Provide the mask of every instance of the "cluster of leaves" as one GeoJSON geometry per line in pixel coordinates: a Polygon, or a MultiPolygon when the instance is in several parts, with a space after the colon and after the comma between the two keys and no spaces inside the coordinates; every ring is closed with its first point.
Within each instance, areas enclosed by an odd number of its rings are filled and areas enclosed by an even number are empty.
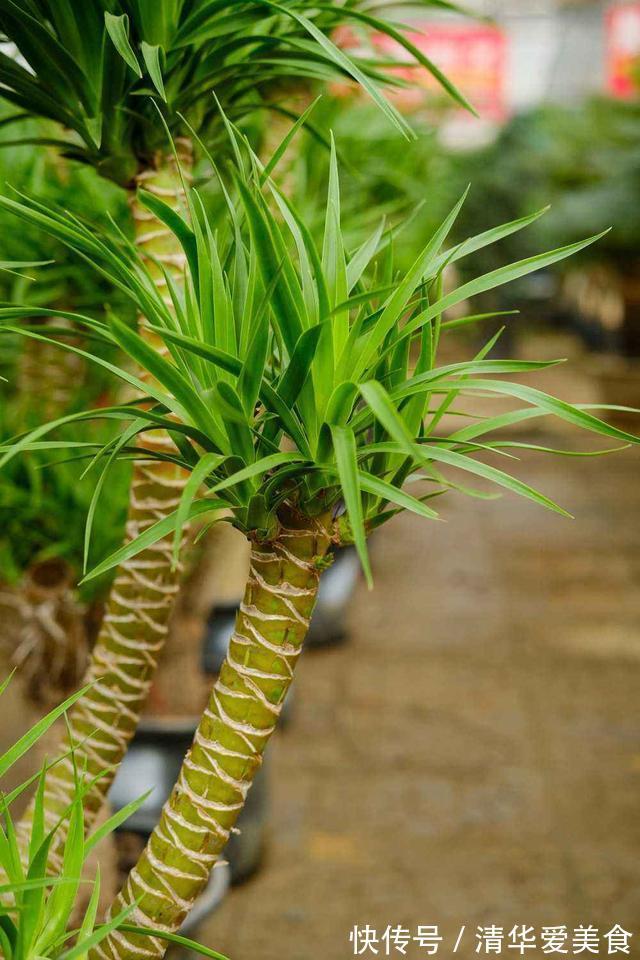
{"type": "MultiPolygon", "coordinates": [[[[354,248],[362,243],[384,216],[388,225],[403,225],[396,235],[395,248],[396,266],[409,268],[415,254],[437,227],[462,191],[469,178],[460,186],[461,177],[453,168],[452,157],[438,141],[437,131],[419,118],[412,119],[416,138],[410,149],[394,133],[379,112],[362,98],[324,96],[315,106],[306,136],[300,137],[296,149],[288,154],[291,165],[289,178],[296,207],[314,236],[320,236],[324,228],[323,213],[315,198],[326,194],[330,175],[330,151],[318,148],[318,138],[328,141],[332,131],[338,146],[343,188],[342,228],[346,243],[354,248]]],[[[453,231],[461,230],[458,222],[453,231]]]]}
{"type": "MultiPolygon", "coordinates": [[[[52,238],[26,226],[20,231],[15,230],[15,222],[2,218],[0,222],[3,239],[3,257],[7,268],[10,262],[19,265],[14,269],[4,269],[0,274],[0,298],[5,299],[26,299],[42,305],[61,303],[85,308],[98,306],[114,294],[101,277],[90,271],[78,271],[77,266],[66,263],[61,246],[52,238]],[[30,282],[32,277],[37,278],[37,283],[30,282]]],[[[27,144],[15,144],[0,149],[0,182],[49,198],[63,206],[72,206],[77,214],[91,216],[105,223],[111,218],[124,225],[129,221],[125,195],[114,186],[97,178],[84,168],[66,162],[52,150],[35,151],[27,144]]],[[[15,125],[21,138],[25,140],[51,131],[52,125],[35,120],[23,120],[15,125]]],[[[0,112],[5,121],[9,118],[5,104],[0,112]]]]}
{"type": "MultiPolygon", "coordinates": [[[[477,316],[446,320],[448,308],[570,256],[593,242],[593,238],[520,261],[475,278],[444,294],[441,281],[445,266],[520,231],[540,217],[540,212],[493,228],[444,250],[446,240],[463,205],[464,196],[437,228],[407,273],[395,274],[392,236],[381,224],[355,251],[346,249],[340,225],[340,193],[335,150],[332,157],[323,242],[320,249],[270,175],[287,142],[265,169],[229,122],[236,158],[227,189],[229,216],[214,233],[194,190],[190,195],[190,225],[156,197],[140,193],[141,202],[169,225],[184,248],[188,264],[184,293],[167,277],[174,309],[164,303],[132,245],[117,237],[101,237],[79,220],[35,200],[0,198],[0,205],[53,234],[93,263],[128,294],[170,351],[171,363],[160,356],[139,333],[114,318],[107,322],[75,315],[93,334],[115,343],[154,379],[144,383],[123,366],[94,358],[155,403],[118,406],[65,418],[20,437],[0,462],[52,441],[42,439],[51,428],[98,415],[125,422],[127,427],[93,455],[104,466],[89,513],[89,529],[104,478],[117,458],[141,456],[135,438],[160,424],[171,433],[179,452],[163,456],[192,472],[178,510],[93,569],[96,576],[176,527],[176,556],[180,528],[187,519],[226,507],[232,511],[235,524],[250,535],[271,536],[277,529],[279,507],[286,500],[308,514],[347,509],[341,526],[355,542],[368,576],[366,534],[404,508],[431,519],[438,516],[429,501],[453,489],[476,494],[443,474],[451,469],[481,478],[560,513],[564,510],[513,475],[478,458],[484,451],[504,455],[528,444],[499,437],[499,429],[550,414],[584,429],[628,444],[637,438],[602,421],[587,410],[494,375],[528,372],[550,364],[527,361],[486,359],[495,337],[470,361],[437,366],[437,354],[442,333],[484,319],[477,316]],[[524,403],[520,408],[481,419],[456,410],[456,400],[480,396],[524,403]],[[429,485],[426,496],[414,496],[403,489],[406,481],[417,478],[429,485]],[[447,433],[448,411],[471,421],[447,433]]],[[[0,309],[0,319],[9,330],[23,311],[18,307],[0,309]]]]}
{"type": "MultiPolygon", "coordinates": [[[[84,561],[84,530],[79,518],[86,516],[93,494],[94,478],[83,469],[83,464],[70,459],[61,434],[58,449],[34,449],[15,459],[0,474],[0,565],[2,583],[18,586],[26,570],[32,565],[54,557],[64,559],[74,574],[76,581],[80,579],[84,561]]],[[[42,422],[42,385],[47,382],[47,371],[42,369],[42,364],[61,364],[58,376],[65,376],[64,351],[51,343],[38,355],[38,343],[30,342],[36,351],[30,362],[38,365],[41,378],[33,394],[21,388],[19,369],[24,360],[24,350],[31,346],[23,336],[15,336],[18,349],[5,350],[7,338],[3,338],[2,355],[9,381],[0,388],[0,449],[14,437],[42,422]]],[[[109,493],[110,502],[109,511],[97,517],[94,533],[96,549],[111,551],[121,542],[124,529],[130,470],[123,463],[111,474],[109,493]]],[[[73,384],[68,412],[78,411],[97,401],[105,402],[114,379],[98,368],[98,373],[73,384]]],[[[50,313],[43,308],[31,307],[20,331],[46,331],[51,338],[65,337],[71,342],[78,342],[79,332],[40,325],[33,320],[50,313]]],[[[107,591],[112,576],[105,576],[80,587],[78,596],[82,603],[101,599],[107,591]]],[[[107,435],[103,424],[85,424],[82,434],[88,443],[104,442],[107,435]]],[[[103,357],[114,356],[114,347],[101,341],[94,346],[103,357]]]]}
{"type": "MultiPolygon", "coordinates": [[[[295,78],[296,82],[346,78],[359,82],[398,129],[410,136],[408,123],[380,92],[380,84],[400,84],[386,62],[368,56],[352,57],[335,45],[330,36],[336,28],[347,23],[365,31],[380,31],[396,39],[415,61],[431,72],[451,95],[466,105],[464,97],[408,39],[404,30],[386,18],[383,5],[347,0],[337,3],[310,3],[304,0],[76,0],[0,0],[0,37],[16,46],[24,62],[18,62],[5,52],[0,53],[0,94],[21,110],[53,120],[72,135],[59,133],[43,139],[122,184],[129,184],[141,165],[148,168],[164,140],[152,101],[164,103],[174,136],[184,131],[182,114],[211,142],[219,117],[210,92],[215,91],[228,114],[235,120],[264,105],[269,88],[272,106],[277,106],[274,85],[295,78]]],[[[444,0],[414,0],[408,6],[454,8],[444,0]]]]}
{"type": "MultiPolygon", "coordinates": [[[[94,880],[86,877],[85,865],[93,849],[140,807],[147,795],[130,803],[108,819],[89,835],[85,837],[83,799],[87,785],[81,771],[77,771],[75,794],[69,809],[51,829],[46,828],[44,813],[44,793],[47,775],[64,757],[45,763],[41,770],[6,793],[0,794],[0,866],[6,882],[0,884],[0,949],[5,960],[86,960],[89,951],[116,928],[166,939],[215,960],[226,960],[221,955],[186,938],[128,924],[127,919],[135,908],[134,903],[106,922],[99,922],[100,872],[98,866],[94,880]],[[11,808],[14,802],[35,784],[36,788],[33,818],[25,862],[21,859],[11,808]],[[47,867],[50,852],[64,820],[69,822],[62,857],[62,868],[53,875],[47,867]],[[77,900],[87,885],[91,891],[79,928],[74,926],[74,916],[77,900]]],[[[86,687],[66,700],[36,723],[0,756],[0,780],[24,756],[85,692],[86,687]]],[[[10,677],[0,684],[0,697],[5,693],[10,677]]],[[[74,746],[65,757],[74,759],[74,746]]]]}

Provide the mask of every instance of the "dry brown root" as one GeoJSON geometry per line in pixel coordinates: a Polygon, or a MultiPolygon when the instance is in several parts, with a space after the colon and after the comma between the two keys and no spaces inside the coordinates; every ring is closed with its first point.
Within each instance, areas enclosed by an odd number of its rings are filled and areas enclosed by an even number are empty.
{"type": "Polygon", "coordinates": [[[86,609],[79,605],[74,593],[72,573],[68,565],[61,559],[52,559],[32,565],[26,573],[21,585],[11,593],[14,615],[2,639],[10,661],[17,669],[28,699],[38,707],[49,709],[59,703],[78,687],[87,664],[89,645],[86,624],[86,609]]]}

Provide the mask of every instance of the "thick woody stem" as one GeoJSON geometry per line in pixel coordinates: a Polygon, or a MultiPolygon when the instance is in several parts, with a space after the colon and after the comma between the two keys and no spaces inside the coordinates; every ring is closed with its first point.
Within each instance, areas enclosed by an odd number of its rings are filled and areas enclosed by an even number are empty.
{"type": "MultiPolygon", "coordinates": [[[[92,686],[69,713],[69,726],[74,742],[81,744],[76,753],[75,768],[82,769],[86,760],[87,779],[102,775],[86,794],[85,817],[88,828],[98,813],[138,723],[168,631],[169,620],[179,586],[180,569],[173,569],[171,536],[122,564],[117,572],[85,678],[92,686]]],[[[135,463],[126,529],[126,540],[131,541],[158,520],[173,512],[179,503],[186,476],[183,470],[169,463],[152,460],[135,463]]],[[[163,291],[167,283],[158,264],[162,263],[178,285],[184,281],[185,255],[172,233],[132,197],[131,203],[137,243],[157,286],[163,291]]],[[[185,196],[175,158],[159,158],[155,168],[139,174],[139,184],[184,214],[185,196]]],[[[51,827],[69,806],[75,792],[73,764],[70,757],[56,765],[46,779],[45,812],[47,826],[51,827]]],[[[34,804],[30,806],[18,827],[22,852],[27,850],[34,804]]],[[[159,430],[146,435],[146,448],[166,450],[171,441],[159,430]]],[[[191,161],[189,141],[178,141],[180,162],[188,171],[191,161]]],[[[59,829],[51,861],[55,867],[64,838],[64,829],[59,829]]],[[[59,744],[60,755],[69,749],[66,734],[59,744]]]]}
{"type": "MultiPolygon", "coordinates": [[[[330,544],[329,518],[300,517],[289,511],[275,540],[252,545],[250,572],[229,650],[172,793],[142,855],[111,908],[112,915],[138,900],[130,921],[139,925],[175,933],[186,917],[224,849],[278,720],[307,631],[316,598],[322,561],[330,544]]],[[[90,960],[156,960],[165,954],[165,941],[115,931],[90,953],[90,960]]]]}

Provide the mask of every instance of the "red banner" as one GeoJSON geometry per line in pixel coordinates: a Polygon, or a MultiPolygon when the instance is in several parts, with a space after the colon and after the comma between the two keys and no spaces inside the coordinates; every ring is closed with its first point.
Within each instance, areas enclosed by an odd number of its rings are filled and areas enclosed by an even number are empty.
{"type": "MultiPolygon", "coordinates": [[[[498,27],[457,22],[432,21],[415,24],[415,30],[407,34],[407,38],[427,57],[459,88],[478,111],[482,118],[494,121],[503,121],[508,113],[506,87],[508,50],[506,36],[498,27]]],[[[408,65],[415,62],[411,54],[386,35],[379,34],[372,37],[374,46],[400,62],[397,73],[412,84],[412,89],[401,90],[395,95],[399,105],[408,109],[420,107],[426,100],[425,93],[429,91],[431,102],[435,93],[443,89],[425,68],[408,65]]],[[[354,37],[343,32],[338,41],[345,47],[358,45],[354,37]]]]}
{"type": "Polygon", "coordinates": [[[608,92],[615,97],[628,98],[638,94],[640,74],[640,2],[636,0],[622,0],[611,5],[606,16],[606,83],[608,92]]]}

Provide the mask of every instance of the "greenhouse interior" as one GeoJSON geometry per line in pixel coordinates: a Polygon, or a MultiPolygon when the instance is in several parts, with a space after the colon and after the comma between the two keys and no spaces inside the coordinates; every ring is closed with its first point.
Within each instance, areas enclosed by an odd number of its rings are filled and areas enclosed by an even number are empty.
{"type": "Polygon", "coordinates": [[[640,0],[0,0],[0,698],[0,957],[22,960],[343,960],[351,957],[640,956],[640,0]]]}

